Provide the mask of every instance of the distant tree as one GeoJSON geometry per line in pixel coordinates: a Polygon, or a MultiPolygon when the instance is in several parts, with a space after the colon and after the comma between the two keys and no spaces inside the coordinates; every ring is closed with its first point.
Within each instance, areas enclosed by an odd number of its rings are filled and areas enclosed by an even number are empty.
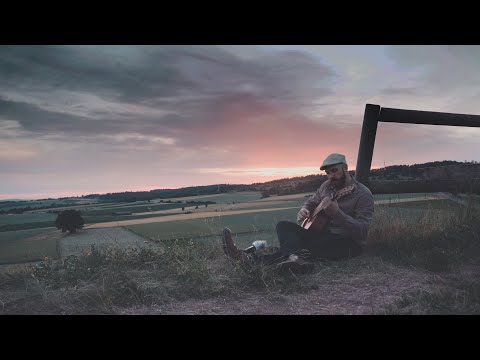
{"type": "Polygon", "coordinates": [[[206,202],[205,207],[208,207],[208,203],[207,204],[206,202]]]}
{"type": "Polygon", "coordinates": [[[60,212],[55,222],[57,229],[61,229],[64,234],[67,230],[71,233],[75,233],[77,229],[82,229],[84,224],[84,220],[81,216],[80,211],[74,210],[65,210],[60,212]]]}
{"type": "Polygon", "coordinates": [[[185,207],[182,207],[182,211],[186,210],[185,209],[185,207]]]}
{"type": "Polygon", "coordinates": [[[270,197],[269,191],[267,190],[262,190],[261,193],[261,198],[265,198],[270,197]]]}

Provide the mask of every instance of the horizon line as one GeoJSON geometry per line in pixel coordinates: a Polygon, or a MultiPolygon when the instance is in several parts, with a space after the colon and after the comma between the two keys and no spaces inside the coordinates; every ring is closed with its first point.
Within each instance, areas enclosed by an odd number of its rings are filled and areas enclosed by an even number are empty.
{"type": "MultiPolygon", "coordinates": [[[[203,185],[194,185],[186,186],[175,188],[157,188],[149,190],[128,190],[113,192],[108,192],[97,194],[100,195],[115,194],[131,192],[133,193],[142,192],[148,192],[158,190],[178,190],[187,188],[192,187],[203,187],[219,185],[240,186],[250,186],[256,184],[262,184],[270,182],[301,177],[316,176],[316,175],[323,176],[327,175],[315,174],[301,175],[289,177],[284,177],[272,180],[262,182],[242,183],[218,183],[203,185]]],[[[52,200],[62,199],[77,198],[82,198],[86,196],[94,195],[96,193],[89,193],[89,194],[73,196],[65,196],[42,198],[23,198],[19,197],[5,198],[0,198],[0,202],[15,201],[29,201],[52,200]]],[[[371,167],[370,171],[371,170],[376,170],[396,166],[412,166],[425,164],[439,162],[446,162],[450,161],[455,162],[461,164],[479,164],[475,160],[467,161],[462,162],[454,160],[438,160],[424,163],[408,165],[404,164],[383,166],[384,167],[371,167]]],[[[348,171],[351,172],[355,172],[356,168],[348,171]]]]}

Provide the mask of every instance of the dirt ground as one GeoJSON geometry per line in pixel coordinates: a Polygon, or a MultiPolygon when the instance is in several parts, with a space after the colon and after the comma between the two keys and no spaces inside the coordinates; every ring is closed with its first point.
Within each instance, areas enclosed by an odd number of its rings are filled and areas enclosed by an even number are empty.
{"type": "MultiPolygon", "coordinates": [[[[394,307],[406,295],[419,291],[433,293],[449,281],[472,279],[477,281],[480,276],[480,264],[467,264],[455,271],[436,273],[410,266],[394,265],[370,254],[364,254],[356,258],[347,261],[331,263],[316,263],[313,274],[295,276],[293,280],[302,285],[305,291],[287,293],[265,289],[255,290],[240,286],[233,294],[171,301],[167,303],[151,306],[115,307],[107,312],[122,315],[305,315],[368,315],[388,314],[388,309],[394,307]]],[[[4,308],[11,309],[14,305],[20,315],[25,307],[29,313],[61,314],[69,312],[69,303],[64,300],[78,295],[75,289],[67,289],[55,291],[43,289],[39,292],[31,289],[26,293],[25,285],[21,284],[20,288],[0,288],[0,315],[4,308]]],[[[225,259],[219,259],[219,266],[233,266],[225,259]]],[[[17,269],[28,264],[18,264],[17,269]]],[[[98,309],[91,313],[98,313],[98,309]]]]}
{"type": "MultiPolygon", "coordinates": [[[[278,293],[258,293],[246,292],[233,297],[216,297],[208,299],[190,299],[161,306],[118,309],[118,314],[143,315],[179,314],[186,315],[372,315],[385,314],[389,306],[393,306],[406,294],[420,290],[429,292],[433,287],[432,283],[438,283],[444,275],[440,275],[413,268],[396,266],[388,263],[370,266],[379,259],[366,257],[351,260],[362,268],[358,273],[346,274],[340,270],[336,273],[326,268],[317,270],[308,281],[311,286],[310,290],[305,293],[282,294],[278,293]]],[[[304,277],[298,276],[298,282],[306,281],[304,277]]]]}
{"type": "MultiPolygon", "coordinates": [[[[358,272],[344,271],[340,268],[332,269],[327,266],[317,265],[314,274],[296,277],[298,282],[308,282],[310,288],[304,293],[283,294],[279,292],[242,290],[230,296],[215,296],[204,299],[191,298],[183,301],[173,301],[163,305],[116,308],[112,312],[121,315],[261,315],[351,315],[382,314],[386,306],[393,304],[406,292],[418,289],[428,289],[436,275],[421,270],[381,263],[378,259],[363,256],[349,261],[359,268],[358,272]]],[[[23,306],[35,314],[37,310],[43,313],[62,313],[62,309],[54,305],[38,306],[34,304],[48,296],[44,293],[38,294],[31,289],[28,295],[17,289],[6,288],[0,290],[0,315],[4,306],[11,308],[13,304],[18,304],[20,310],[23,306]]],[[[57,297],[75,296],[75,289],[57,293],[50,291],[48,297],[52,302],[57,297]]]]}

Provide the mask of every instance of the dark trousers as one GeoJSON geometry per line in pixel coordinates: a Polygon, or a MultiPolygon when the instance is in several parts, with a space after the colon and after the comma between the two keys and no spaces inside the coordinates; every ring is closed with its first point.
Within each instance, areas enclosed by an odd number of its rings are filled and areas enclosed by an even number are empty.
{"type": "Polygon", "coordinates": [[[274,253],[265,255],[261,258],[262,262],[267,264],[279,262],[285,260],[292,254],[302,255],[305,258],[311,260],[319,260],[323,259],[330,260],[340,260],[360,255],[362,251],[361,246],[356,243],[351,239],[340,235],[325,231],[321,232],[317,232],[310,229],[305,229],[293,222],[287,221],[282,221],[277,224],[276,229],[278,238],[280,245],[280,250],[274,253]]]}

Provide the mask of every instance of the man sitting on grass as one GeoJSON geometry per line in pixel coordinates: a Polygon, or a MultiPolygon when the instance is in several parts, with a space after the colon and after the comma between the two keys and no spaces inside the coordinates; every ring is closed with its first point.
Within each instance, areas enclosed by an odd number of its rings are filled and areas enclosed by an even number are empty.
{"type": "Polygon", "coordinates": [[[328,156],[321,165],[320,170],[324,170],[328,178],[319,188],[314,195],[304,203],[297,215],[297,223],[286,221],[279,222],[276,227],[277,234],[280,245],[280,249],[274,253],[261,255],[250,254],[243,250],[238,249],[234,242],[229,228],[224,228],[222,236],[224,252],[229,258],[251,264],[276,265],[276,269],[304,273],[313,269],[314,264],[308,260],[337,260],[349,258],[360,255],[363,251],[374,212],[374,201],[371,191],[348,173],[348,166],[344,155],[333,153],[328,156]],[[300,224],[306,219],[311,217],[318,205],[327,217],[328,222],[325,228],[320,230],[313,226],[308,229],[303,228],[300,224]],[[347,188],[352,189],[345,195],[333,200],[335,194],[347,188]]]}

